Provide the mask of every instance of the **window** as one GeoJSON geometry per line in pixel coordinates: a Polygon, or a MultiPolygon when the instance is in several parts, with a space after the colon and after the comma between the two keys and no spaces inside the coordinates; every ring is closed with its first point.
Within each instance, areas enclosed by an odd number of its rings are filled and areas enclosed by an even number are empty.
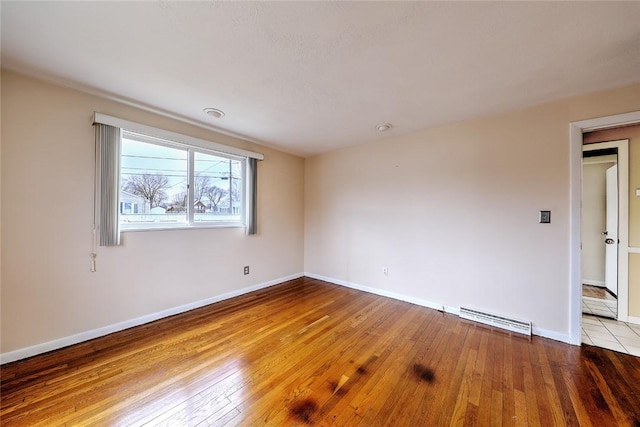
{"type": "Polygon", "coordinates": [[[245,227],[247,236],[258,234],[257,194],[258,176],[258,161],[265,159],[263,154],[153,127],[96,112],[93,119],[95,130],[95,157],[94,246],[120,246],[120,230],[195,227],[245,227]]]}
{"type": "Polygon", "coordinates": [[[136,229],[226,225],[231,226],[243,226],[245,217],[245,178],[246,158],[222,153],[129,131],[122,130],[120,166],[120,203],[119,222],[121,230],[136,229]]]}

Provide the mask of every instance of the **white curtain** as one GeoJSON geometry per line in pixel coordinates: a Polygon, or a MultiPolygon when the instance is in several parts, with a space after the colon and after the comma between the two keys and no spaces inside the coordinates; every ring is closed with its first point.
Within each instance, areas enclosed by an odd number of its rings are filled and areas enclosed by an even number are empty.
{"type": "Polygon", "coordinates": [[[121,129],[113,126],[95,123],[96,133],[96,186],[95,227],[98,233],[100,246],[116,246],[120,244],[120,239],[118,211],[120,187],[120,179],[121,129]]]}

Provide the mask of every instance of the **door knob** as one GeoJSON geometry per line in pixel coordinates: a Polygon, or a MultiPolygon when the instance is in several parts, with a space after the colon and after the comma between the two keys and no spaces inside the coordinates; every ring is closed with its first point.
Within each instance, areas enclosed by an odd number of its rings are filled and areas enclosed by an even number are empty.
{"type": "Polygon", "coordinates": [[[608,238],[604,240],[605,244],[614,244],[615,242],[615,240],[611,238],[608,238]]]}

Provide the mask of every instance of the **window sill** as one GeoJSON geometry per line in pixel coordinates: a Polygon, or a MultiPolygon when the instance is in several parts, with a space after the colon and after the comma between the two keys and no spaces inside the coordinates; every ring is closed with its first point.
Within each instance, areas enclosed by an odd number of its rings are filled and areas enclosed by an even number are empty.
{"type": "Polygon", "coordinates": [[[246,225],[241,223],[204,223],[202,224],[195,224],[191,225],[185,224],[170,225],[166,224],[161,224],[156,226],[134,227],[136,226],[120,227],[120,231],[125,233],[130,232],[164,231],[179,230],[204,229],[233,228],[246,228],[246,225]]]}

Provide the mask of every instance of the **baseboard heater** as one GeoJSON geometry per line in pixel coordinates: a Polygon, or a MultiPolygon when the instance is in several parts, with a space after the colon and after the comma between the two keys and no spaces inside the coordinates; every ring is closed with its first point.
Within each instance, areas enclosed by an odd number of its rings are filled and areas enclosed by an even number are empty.
{"type": "Polygon", "coordinates": [[[491,326],[500,328],[514,332],[523,334],[531,337],[532,331],[532,323],[516,319],[513,319],[465,307],[460,307],[460,311],[459,316],[465,319],[485,324],[491,326]]]}

